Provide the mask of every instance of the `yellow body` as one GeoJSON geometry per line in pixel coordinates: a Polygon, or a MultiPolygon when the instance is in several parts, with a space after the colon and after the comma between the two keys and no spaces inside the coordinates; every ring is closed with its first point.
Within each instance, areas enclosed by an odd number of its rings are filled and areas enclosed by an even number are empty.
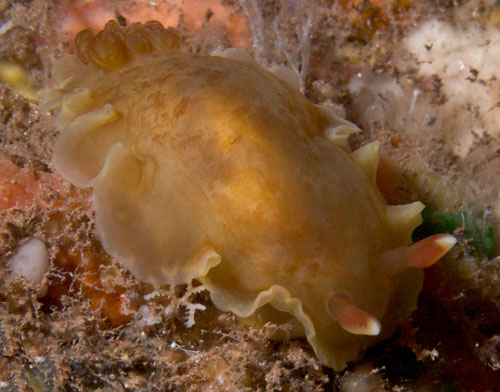
{"type": "Polygon", "coordinates": [[[294,318],[299,321],[308,340],[323,363],[339,371],[374,339],[348,333],[325,311],[330,292],[349,292],[357,305],[382,320],[382,333],[391,333],[399,320],[415,308],[417,295],[421,287],[421,271],[411,270],[395,275],[388,274],[376,258],[381,251],[409,244],[411,232],[420,221],[420,203],[403,208],[387,206],[375,185],[374,178],[378,157],[377,144],[349,154],[345,141],[348,133],[356,130],[355,126],[337,117],[326,109],[311,103],[292,85],[239,52],[223,56],[201,56],[168,49],[132,53],[113,70],[84,64],[74,56],[65,58],[53,69],[57,88],[45,92],[46,105],[59,111],[57,123],[61,133],[56,145],[54,159],[56,167],[63,176],[78,186],[92,186],[98,233],[106,250],[139,279],[154,284],[181,284],[197,278],[206,286],[216,307],[244,318],[264,307],[259,316],[264,322],[294,318]]]}

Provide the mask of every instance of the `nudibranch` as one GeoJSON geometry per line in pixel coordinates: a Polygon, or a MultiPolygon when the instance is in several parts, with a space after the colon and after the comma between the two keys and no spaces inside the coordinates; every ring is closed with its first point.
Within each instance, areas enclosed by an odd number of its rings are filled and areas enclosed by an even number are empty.
{"type": "Polygon", "coordinates": [[[422,269],[434,263],[456,243],[453,236],[438,234],[411,245],[411,233],[421,222],[422,202],[393,206],[387,205],[375,184],[380,145],[377,141],[351,152],[347,138],[359,128],[322,106],[311,103],[298,90],[298,77],[285,67],[263,68],[243,50],[229,49],[210,55],[189,54],[178,49],[182,39],[173,31],[154,21],[122,27],[112,20],[96,36],[88,29],[79,33],[75,41],[80,57],[67,55],[55,63],[52,71],[54,87],[47,89],[44,98],[45,109],[57,111],[56,125],[60,131],[54,150],[53,163],[62,176],[78,187],[92,187],[97,231],[105,250],[142,281],[156,285],[185,283],[197,278],[207,287],[213,302],[221,311],[230,311],[243,319],[257,314],[261,322],[292,322],[297,333],[306,337],[321,362],[339,371],[371,344],[392,334],[400,321],[414,310],[422,283],[422,269]]]}

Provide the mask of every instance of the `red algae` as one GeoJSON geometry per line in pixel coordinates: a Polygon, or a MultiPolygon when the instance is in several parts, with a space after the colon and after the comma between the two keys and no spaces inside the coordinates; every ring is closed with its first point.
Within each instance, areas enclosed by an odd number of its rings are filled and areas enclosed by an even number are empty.
{"type": "Polygon", "coordinates": [[[127,23],[144,23],[150,20],[157,20],[166,26],[177,26],[181,24],[187,30],[196,30],[201,28],[209,22],[213,25],[220,25],[225,31],[231,45],[245,48],[249,46],[250,35],[248,23],[241,11],[232,7],[230,3],[226,4],[216,0],[204,0],[193,2],[174,1],[168,2],[159,0],[154,2],[141,0],[128,3],[124,3],[118,12],[116,7],[112,2],[80,1],[69,3],[62,3],[57,6],[55,11],[65,36],[71,39],[81,30],[89,27],[95,30],[101,30],[106,22],[117,17],[119,21],[127,23]]]}
{"type": "Polygon", "coordinates": [[[10,161],[0,155],[0,211],[10,208],[25,208],[37,202],[43,210],[56,203],[61,204],[61,200],[57,201],[57,197],[50,199],[47,198],[48,194],[60,191],[63,186],[63,181],[57,176],[48,173],[40,172],[35,172],[20,168],[10,161]]]}

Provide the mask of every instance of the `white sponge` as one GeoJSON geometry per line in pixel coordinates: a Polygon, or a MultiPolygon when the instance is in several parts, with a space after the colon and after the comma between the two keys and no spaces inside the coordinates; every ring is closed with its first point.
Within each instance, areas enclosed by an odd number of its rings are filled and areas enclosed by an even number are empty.
{"type": "Polygon", "coordinates": [[[33,282],[36,286],[41,283],[44,275],[49,271],[49,258],[46,246],[41,240],[35,238],[30,240],[22,246],[19,249],[15,255],[8,261],[8,265],[12,273],[17,276],[22,276],[33,282]]]}

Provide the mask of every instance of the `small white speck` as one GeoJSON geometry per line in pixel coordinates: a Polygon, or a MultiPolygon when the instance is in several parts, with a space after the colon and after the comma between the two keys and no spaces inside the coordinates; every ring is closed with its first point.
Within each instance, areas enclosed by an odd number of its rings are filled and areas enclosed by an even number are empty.
{"type": "Polygon", "coordinates": [[[156,316],[152,314],[150,308],[146,305],[141,305],[138,310],[135,316],[135,317],[141,325],[147,325],[149,326],[157,324],[161,322],[162,320],[161,316],[156,316]]]}
{"type": "Polygon", "coordinates": [[[4,34],[14,27],[12,20],[8,20],[8,21],[4,23],[4,24],[0,26],[0,35],[4,34]]]}
{"type": "Polygon", "coordinates": [[[409,115],[411,115],[413,113],[419,94],[420,96],[421,90],[417,88],[413,90],[413,95],[411,103],[409,110],[409,115]]]}

